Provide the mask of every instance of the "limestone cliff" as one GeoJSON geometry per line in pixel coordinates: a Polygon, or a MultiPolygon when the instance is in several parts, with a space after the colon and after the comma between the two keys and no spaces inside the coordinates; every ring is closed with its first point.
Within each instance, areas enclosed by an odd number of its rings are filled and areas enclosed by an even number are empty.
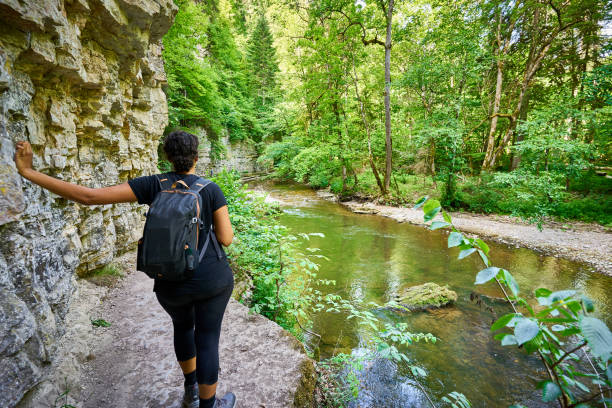
{"type": "Polygon", "coordinates": [[[198,150],[199,159],[196,166],[196,170],[199,174],[208,175],[211,171],[216,174],[224,170],[233,170],[242,173],[253,173],[259,170],[257,163],[258,154],[253,142],[249,141],[245,141],[231,142],[228,136],[222,137],[219,144],[223,149],[219,157],[214,157],[212,153],[213,150],[211,142],[207,139],[205,131],[201,130],[199,134],[200,142],[198,150]]]}
{"type": "Polygon", "coordinates": [[[172,23],[176,8],[171,0],[0,0],[0,331],[0,406],[14,406],[23,395],[46,375],[54,359],[57,340],[65,331],[63,320],[74,291],[74,273],[102,266],[133,245],[141,232],[142,212],[134,205],[85,207],[68,202],[20,178],[13,165],[14,143],[18,140],[30,140],[35,151],[34,168],[57,177],[93,187],[117,184],[137,175],[154,173],[157,160],[157,143],[167,123],[167,105],[162,89],[165,79],[161,57],[161,39],[172,23]]]}

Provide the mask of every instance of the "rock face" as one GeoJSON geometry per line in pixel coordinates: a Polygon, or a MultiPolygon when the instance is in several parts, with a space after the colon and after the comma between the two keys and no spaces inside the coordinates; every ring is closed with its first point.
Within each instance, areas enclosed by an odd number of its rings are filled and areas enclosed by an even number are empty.
{"type": "Polygon", "coordinates": [[[444,287],[438,285],[430,282],[422,285],[414,286],[403,290],[397,297],[396,301],[400,305],[393,307],[409,311],[414,311],[440,307],[454,303],[457,299],[457,294],[446,286],[444,287]]]}
{"type": "Polygon", "coordinates": [[[1,0],[0,6],[0,292],[0,407],[13,407],[26,392],[46,376],[55,355],[57,339],[65,332],[63,321],[74,291],[74,271],[81,272],[107,264],[118,254],[132,247],[141,232],[143,217],[137,205],[98,206],[87,208],[66,201],[20,178],[13,164],[14,142],[27,139],[33,145],[35,168],[53,176],[92,187],[112,185],[140,175],[154,173],[157,160],[157,143],[167,123],[167,104],[161,87],[166,83],[161,54],[161,39],[172,23],[176,8],[171,0],[1,0]]]}
{"type": "Polygon", "coordinates": [[[199,158],[196,169],[199,174],[208,175],[211,171],[215,174],[225,170],[234,170],[243,173],[252,173],[259,170],[256,161],[258,156],[254,145],[248,142],[230,142],[229,137],[225,137],[221,139],[219,145],[224,152],[220,155],[223,157],[217,157],[213,154],[211,154],[212,150],[211,142],[206,139],[201,137],[201,141],[199,147],[199,158]]]}

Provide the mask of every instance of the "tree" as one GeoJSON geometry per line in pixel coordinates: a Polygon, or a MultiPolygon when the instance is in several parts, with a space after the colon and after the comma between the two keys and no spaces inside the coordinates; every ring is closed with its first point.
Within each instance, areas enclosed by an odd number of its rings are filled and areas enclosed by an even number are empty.
{"type": "Polygon", "coordinates": [[[496,22],[494,45],[496,64],[496,85],[492,111],[490,116],[491,122],[483,169],[493,169],[499,157],[513,137],[519,117],[527,100],[528,92],[538,71],[541,67],[555,40],[568,29],[583,24],[593,24],[587,16],[591,13],[597,13],[602,8],[597,0],[572,1],[557,5],[551,0],[545,3],[537,1],[514,2],[511,7],[502,2],[492,4],[488,16],[493,17],[496,22]],[[500,106],[503,82],[504,66],[511,50],[519,49],[515,44],[516,36],[525,38],[528,45],[528,51],[524,62],[519,62],[522,68],[518,82],[518,96],[514,90],[509,91],[511,111],[507,113],[500,112],[500,106]],[[497,122],[500,116],[510,121],[500,140],[496,143],[497,122]]]}
{"type": "Polygon", "coordinates": [[[250,77],[250,89],[255,101],[255,109],[260,112],[269,110],[274,103],[276,98],[277,88],[276,76],[279,71],[273,37],[270,31],[268,23],[264,13],[260,12],[255,26],[247,44],[246,53],[250,77]]]}

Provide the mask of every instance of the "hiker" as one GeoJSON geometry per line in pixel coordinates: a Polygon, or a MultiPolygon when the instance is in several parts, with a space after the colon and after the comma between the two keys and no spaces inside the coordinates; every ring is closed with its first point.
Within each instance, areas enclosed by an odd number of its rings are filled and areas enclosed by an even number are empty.
{"type": "MultiPolygon", "coordinates": [[[[233,289],[233,274],[223,250],[216,242],[228,247],[232,241],[233,235],[226,200],[219,186],[212,182],[200,184],[201,206],[201,216],[198,227],[202,224],[205,230],[213,229],[215,245],[207,245],[199,263],[194,269],[192,278],[181,281],[170,281],[155,279],[154,291],[160,304],[171,317],[174,329],[174,346],[177,359],[185,378],[182,406],[192,408],[234,408],[236,401],[235,395],[230,392],[220,399],[215,397],[219,367],[218,346],[223,315],[233,289]]],[[[89,188],[63,181],[41,173],[32,168],[32,149],[30,143],[21,141],[16,144],[15,162],[19,175],[67,199],[86,205],[93,205],[132,202],[150,205],[161,190],[163,183],[190,185],[202,179],[195,175],[195,167],[197,160],[198,137],[183,131],[173,131],[165,138],[163,148],[168,159],[173,165],[174,171],[160,175],[143,176],[115,186],[99,188],[89,188]]],[[[198,250],[204,248],[204,239],[198,239],[198,250]]]]}

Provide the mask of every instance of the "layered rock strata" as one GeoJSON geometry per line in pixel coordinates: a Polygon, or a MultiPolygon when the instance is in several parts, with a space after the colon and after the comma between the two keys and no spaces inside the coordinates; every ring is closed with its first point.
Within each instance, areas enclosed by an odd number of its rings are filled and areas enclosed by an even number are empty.
{"type": "MultiPolygon", "coordinates": [[[[252,142],[245,141],[235,142],[231,142],[227,136],[222,138],[215,146],[204,136],[200,135],[200,143],[198,151],[199,159],[196,166],[196,171],[203,175],[216,174],[224,170],[233,171],[237,171],[241,173],[253,173],[259,170],[257,163],[258,152],[252,142]]],[[[201,132],[205,135],[205,131],[201,132]]]]}
{"type": "Polygon", "coordinates": [[[141,232],[143,210],[134,204],[86,207],[69,202],[21,179],[13,165],[14,142],[27,139],[33,145],[35,168],[53,176],[92,187],[113,185],[139,175],[156,172],[157,143],[167,123],[167,105],[162,89],[165,79],[161,57],[161,39],[172,23],[176,8],[171,0],[0,0],[0,343],[0,407],[11,407],[47,375],[55,358],[57,341],[66,330],[63,321],[73,295],[75,271],[84,272],[107,264],[118,254],[132,247],[141,232]]]}

